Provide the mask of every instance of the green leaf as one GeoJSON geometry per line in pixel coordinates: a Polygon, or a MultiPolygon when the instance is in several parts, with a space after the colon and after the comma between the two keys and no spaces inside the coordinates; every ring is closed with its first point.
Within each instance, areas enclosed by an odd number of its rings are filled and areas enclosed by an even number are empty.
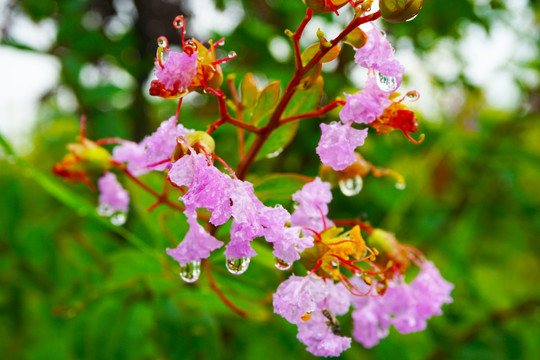
{"type": "Polygon", "coordinates": [[[276,204],[280,204],[288,208],[292,200],[292,194],[301,189],[303,185],[311,180],[310,178],[296,174],[271,174],[263,177],[257,181],[254,182],[254,189],[257,196],[265,205],[272,206],[276,204]]]}
{"type": "Polygon", "coordinates": [[[241,89],[242,103],[246,108],[252,107],[252,106],[256,105],[257,99],[260,93],[254,75],[251,73],[247,73],[244,78],[241,85],[241,89]]]}
{"type": "MultiPolygon", "coordinates": [[[[321,44],[317,43],[310,46],[304,50],[301,56],[302,62],[305,66],[318,52],[321,44]]],[[[331,62],[339,56],[341,50],[340,46],[337,45],[333,47],[321,58],[320,63],[324,63],[331,62]]]]}
{"type": "Polygon", "coordinates": [[[257,103],[252,113],[250,122],[255,125],[260,126],[265,126],[267,123],[279,99],[280,92],[279,81],[271,82],[263,89],[258,98],[257,103]]]}
{"type": "Polygon", "coordinates": [[[363,30],[359,28],[356,28],[348,34],[343,40],[343,42],[348,44],[354,47],[355,48],[360,48],[364,46],[367,40],[367,36],[363,30]]]}
{"type": "Polygon", "coordinates": [[[301,114],[312,111],[317,109],[320,103],[322,97],[323,91],[323,86],[324,82],[322,77],[320,75],[310,88],[304,90],[300,90],[295,93],[286,109],[282,117],[285,118],[301,114]]]}
{"type": "MultiPolygon", "coordinates": [[[[315,110],[318,106],[322,97],[323,85],[323,79],[319,76],[315,82],[310,88],[303,90],[298,90],[293,96],[283,115],[283,118],[289,117],[315,110]]],[[[279,127],[274,131],[272,133],[261,149],[256,159],[259,160],[265,157],[275,157],[292,141],[298,129],[298,122],[296,121],[285,124],[279,127]]]]}

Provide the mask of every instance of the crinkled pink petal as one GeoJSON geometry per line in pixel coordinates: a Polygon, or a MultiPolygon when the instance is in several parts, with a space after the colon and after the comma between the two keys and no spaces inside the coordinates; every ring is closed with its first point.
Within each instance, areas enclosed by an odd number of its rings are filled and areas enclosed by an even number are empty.
{"type": "Polygon", "coordinates": [[[130,200],[128,191],[124,189],[118,181],[116,175],[110,172],[106,172],[98,181],[98,186],[100,193],[99,197],[99,201],[100,205],[105,205],[109,207],[112,213],[117,212],[122,212],[126,213],[128,210],[129,200],[130,200]]]}
{"type": "Polygon", "coordinates": [[[323,182],[317,177],[315,180],[304,185],[303,188],[292,195],[293,200],[299,203],[291,217],[291,225],[310,228],[316,231],[322,231],[327,227],[333,226],[333,224],[326,216],[328,213],[328,204],[331,200],[332,196],[329,183],[323,182]]]}
{"type": "Polygon", "coordinates": [[[176,141],[179,136],[184,136],[195,130],[187,129],[181,124],[177,124],[175,115],[167,120],[163,121],[155,132],[143,139],[139,144],[128,141],[124,142],[120,145],[115,147],[113,151],[113,159],[118,162],[122,163],[127,162],[128,170],[137,176],[147,173],[153,170],[158,171],[162,171],[167,168],[171,168],[170,162],[159,164],[162,161],[170,159],[176,146],[176,141]]]}
{"type": "Polygon", "coordinates": [[[181,52],[169,51],[167,59],[162,62],[163,66],[162,68],[158,61],[154,62],[156,67],[155,74],[161,84],[163,84],[164,88],[174,93],[183,93],[191,84],[193,79],[197,73],[197,56],[196,52],[191,55],[181,52]]]}
{"type": "Polygon", "coordinates": [[[297,338],[308,347],[306,350],[317,356],[332,357],[336,357],[349,348],[351,344],[351,338],[337,335],[333,333],[332,329],[327,324],[328,319],[319,311],[314,312],[309,320],[298,324],[298,331],[297,338]]]}
{"type": "Polygon", "coordinates": [[[150,169],[146,167],[146,153],[144,145],[129,141],[124,141],[121,145],[114,147],[113,152],[113,158],[116,162],[123,163],[127,163],[127,168],[133,175],[138,176],[142,175],[150,171],[150,169]]]}
{"type": "Polygon", "coordinates": [[[286,223],[290,221],[291,215],[280,205],[276,205],[274,208],[264,207],[261,211],[260,215],[261,223],[265,228],[264,234],[266,241],[272,243],[274,247],[273,255],[289,264],[300,258],[299,253],[308,248],[313,246],[313,239],[311,236],[303,237],[301,235],[302,228],[298,227],[286,227],[286,223]]]}
{"type": "Polygon", "coordinates": [[[356,50],[355,58],[355,62],[361,66],[369,69],[373,69],[378,71],[386,76],[391,76],[396,78],[399,87],[404,70],[402,64],[394,58],[394,51],[391,45],[383,34],[374,25],[372,29],[366,32],[368,38],[366,44],[362,47],[356,50]]]}
{"type": "Polygon", "coordinates": [[[324,300],[328,294],[328,290],[326,284],[322,279],[310,276],[300,277],[293,275],[288,279],[281,283],[273,297],[274,312],[280,315],[293,324],[300,324],[303,322],[301,318],[304,314],[314,312],[324,300]]]}
{"type": "Polygon", "coordinates": [[[392,101],[388,99],[388,94],[382,91],[377,85],[374,77],[368,77],[365,87],[361,92],[353,95],[345,94],[347,100],[345,105],[340,112],[339,115],[343,123],[347,123],[351,121],[358,123],[368,124],[374,121],[377,117],[381,115],[386,108],[392,104],[392,101]]]}
{"type": "Polygon", "coordinates": [[[418,302],[417,305],[419,313],[423,316],[429,317],[442,314],[441,308],[444,303],[451,303],[453,300],[450,294],[454,286],[443,278],[438,270],[433,263],[429,261],[426,261],[422,264],[420,272],[410,285],[416,294],[418,302]]]}
{"type": "Polygon", "coordinates": [[[222,246],[222,242],[216,239],[205,231],[203,227],[197,222],[197,212],[193,209],[186,209],[185,214],[187,217],[187,221],[190,226],[189,230],[181,243],[176,248],[172,249],[168,248],[167,253],[182,265],[184,265],[194,261],[200,261],[209,257],[210,253],[214,250],[222,246]]]}
{"type": "Polygon", "coordinates": [[[323,123],[320,125],[322,133],[321,138],[317,147],[316,151],[320,158],[322,163],[331,167],[337,171],[343,170],[355,162],[354,150],[359,146],[363,145],[368,133],[367,129],[358,130],[353,128],[349,125],[343,125],[338,122],[333,122],[328,125],[323,123]]]}

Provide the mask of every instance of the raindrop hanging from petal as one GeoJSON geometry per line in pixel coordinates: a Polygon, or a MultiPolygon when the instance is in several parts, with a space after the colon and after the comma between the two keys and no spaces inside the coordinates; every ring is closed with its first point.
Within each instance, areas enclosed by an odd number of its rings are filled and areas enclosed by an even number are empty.
{"type": "Polygon", "coordinates": [[[377,72],[376,78],[378,87],[383,91],[386,92],[392,92],[396,90],[398,86],[398,82],[396,78],[397,77],[383,75],[379,72],[377,72]]]}
{"type": "Polygon", "coordinates": [[[201,264],[200,261],[192,261],[192,262],[182,265],[181,264],[179,276],[186,282],[188,283],[192,283],[198,280],[201,272],[200,267],[201,264]]]}
{"type": "Polygon", "coordinates": [[[290,263],[284,260],[277,257],[274,257],[274,264],[277,269],[284,271],[290,269],[292,266],[292,262],[290,262],[290,263]]]}
{"type": "Polygon", "coordinates": [[[226,266],[229,272],[235,275],[239,275],[244,273],[248,268],[250,262],[250,258],[246,257],[241,257],[243,258],[235,259],[226,259],[226,266]]]}

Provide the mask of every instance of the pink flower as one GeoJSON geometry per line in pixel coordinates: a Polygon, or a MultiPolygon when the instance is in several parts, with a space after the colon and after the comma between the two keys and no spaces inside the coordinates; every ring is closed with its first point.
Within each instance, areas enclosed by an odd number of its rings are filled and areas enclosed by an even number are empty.
{"type": "Polygon", "coordinates": [[[203,227],[197,222],[197,212],[193,209],[186,209],[184,213],[187,217],[187,221],[190,226],[189,230],[181,243],[175,249],[167,249],[167,253],[177,261],[182,266],[194,261],[198,262],[209,257],[210,252],[222,246],[223,244],[205,231],[203,227]]]}
{"type": "Polygon", "coordinates": [[[130,200],[128,191],[124,189],[118,181],[116,175],[110,172],[106,172],[98,181],[98,187],[100,192],[99,199],[99,208],[102,215],[110,216],[118,212],[127,213],[128,209],[129,201],[130,200]]]}
{"type": "Polygon", "coordinates": [[[304,185],[303,188],[292,195],[293,200],[299,203],[291,217],[291,224],[294,226],[308,227],[316,231],[322,231],[326,228],[332,226],[333,224],[326,216],[328,213],[328,204],[331,200],[332,196],[329,183],[323,182],[317,177],[315,180],[304,185]]]}
{"type": "Polygon", "coordinates": [[[195,53],[189,55],[183,52],[182,53],[169,50],[167,59],[163,63],[163,68],[158,61],[154,62],[156,67],[155,74],[159,81],[164,87],[166,89],[173,93],[181,93],[187,90],[191,83],[197,73],[197,54],[195,53]]]}
{"type": "Polygon", "coordinates": [[[328,293],[328,289],[325,282],[320,278],[315,278],[311,276],[299,277],[293,275],[288,279],[280,284],[276,292],[273,297],[274,312],[280,315],[290,322],[297,325],[303,323],[302,316],[307,313],[311,313],[320,308],[328,293]]]}
{"type": "Polygon", "coordinates": [[[367,32],[368,38],[366,44],[362,47],[356,50],[355,58],[355,62],[361,66],[369,69],[373,69],[378,71],[385,76],[395,77],[397,81],[397,86],[399,87],[404,70],[403,66],[394,57],[394,51],[391,45],[381,31],[373,25],[373,28],[367,32]]]}
{"type": "Polygon", "coordinates": [[[145,138],[138,144],[133,142],[127,141],[114,148],[113,153],[113,159],[118,162],[127,162],[128,170],[137,176],[147,173],[152,170],[161,171],[172,166],[169,162],[158,164],[165,160],[170,159],[175,148],[178,136],[184,136],[195,130],[187,129],[181,124],[177,124],[175,115],[167,120],[163,121],[155,132],[145,138]]]}
{"type": "Polygon", "coordinates": [[[279,206],[274,208],[266,207],[255,195],[252,183],[232,178],[221,172],[202,154],[193,153],[184,156],[174,163],[168,174],[169,180],[178,187],[186,186],[189,190],[180,198],[185,205],[195,209],[205,208],[212,213],[210,222],[216,226],[221,225],[233,218],[230,232],[231,236],[230,241],[226,246],[225,254],[228,259],[239,259],[256,255],[250,244],[254,238],[264,236],[269,242],[273,242],[275,246],[274,254],[281,259],[291,262],[299,258],[298,253],[313,245],[313,239],[309,237],[300,237],[300,228],[285,227],[291,216],[286,210],[279,206]]]}
{"type": "Polygon", "coordinates": [[[335,285],[330,281],[311,276],[299,277],[292,275],[289,279],[281,283],[273,297],[274,312],[282,316],[290,322],[298,326],[298,339],[307,346],[307,350],[317,356],[337,356],[343,351],[350,347],[351,338],[339,336],[339,324],[334,316],[346,314],[350,305],[347,290],[340,284],[335,285]],[[305,314],[310,314],[309,320],[304,318],[305,314]]]}
{"type": "Polygon", "coordinates": [[[300,258],[299,254],[304,250],[313,246],[313,237],[309,236],[301,236],[301,227],[286,227],[286,223],[290,221],[291,216],[288,211],[284,209],[281,205],[277,205],[273,208],[265,207],[261,210],[261,223],[265,229],[265,240],[273,244],[274,248],[273,253],[275,257],[289,264],[300,258]]]}
{"type": "Polygon", "coordinates": [[[368,124],[375,121],[376,117],[380,116],[386,108],[392,104],[392,101],[388,99],[388,94],[382,91],[377,85],[374,77],[368,77],[365,88],[360,93],[351,95],[349,94],[345,94],[347,100],[345,105],[339,113],[340,118],[343,123],[347,123],[351,121],[358,123],[368,124]]]}
{"type": "Polygon", "coordinates": [[[330,166],[337,171],[343,170],[355,161],[354,150],[359,146],[363,145],[368,133],[367,129],[358,130],[353,128],[349,125],[343,125],[338,122],[333,122],[328,125],[323,123],[320,125],[322,133],[319,143],[316,150],[323,164],[330,166]]]}
{"type": "Polygon", "coordinates": [[[444,303],[451,303],[453,300],[450,294],[454,286],[450,283],[441,277],[440,273],[433,263],[429,261],[426,261],[422,264],[420,272],[410,285],[410,286],[415,292],[418,295],[417,310],[421,315],[428,318],[434,315],[441,315],[442,311],[441,308],[444,303]]]}
{"type": "Polygon", "coordinates": [[[328,319],[323,315],[321,311],[314,312],[309,320],[303,323],[298,324],[298,331],[297,338],[307,346],[307,350],[316,356],[335,357],[339,356],[342,352],[350,347],[351,343],[351,338],[337,335],[340,333],[335,329],[333,329],[328,324],[328,319]]]}

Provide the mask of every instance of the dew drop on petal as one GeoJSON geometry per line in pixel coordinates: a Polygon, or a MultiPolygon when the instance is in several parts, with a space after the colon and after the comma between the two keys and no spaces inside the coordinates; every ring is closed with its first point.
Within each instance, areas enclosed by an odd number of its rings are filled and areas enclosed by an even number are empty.
{"type": "Polygon", "coordinates": [[[248,268],[250,262],[250,258],[246,257],[241,257],[243,258],[235,259],[226,259],[226,266],[230,273],[237,275],[243,274],[248,268]]]}
{"type": "Polygon", "coordinates": [[[160,36],[159,38],[158,36],[157,42],[158,46],[165,48],[169,47],[168,46],[168,39],[164,36],[160,36]]]}
{"type": "Polygon", "coordinates": [[[395,185],[396,189],[403,190],[406,188],[406,184],[405,183],[397,182],[395,185]]]}
{"type": "Polygon", "coordinates": [[[336,258],[334,258],[331,263],[332,267],[337,268],[339,265],[339,260],[336,258]]]}
{"type": "Polygon", "coordinates": [[[379,72],[377,72],[376,81],[377,79],[377,84],[380,89],[385,92],[392,92],[397,89],[398,85],[397,79],[396,78],[392,76],[388,76],[384,75],[379,72]]]}
{"type": "Polygon", "coordinates": [[[217,46],[223,46],[225,45],[225,41],[226,40],[222,39],[217,43],[217,46]]]}
{"type": "Polygon", "coordinates": [[[182,265],[181,264],[179,276],[186,282],[188,283],[192,283],[198,280],[201,272],[200,267],[201,264],[200,261],[192,261],[192,262],[182,265]]]}
{"type": "Polygon", "coordinates": [[[116,226],[121,226],[126,223],[127,218],[127,214],[123,212],[115,212],[110,218],[111,223],[116,226]]]}
{"type": "Polygon", "coordinates": [[[363,180],[361,176],[357,174],[354,178],[343,179],[339,181],[339,186],[341,191],[345,196],[349,196],[349,197],[357,195],[362,189],[363,185],[363,180]]]}
{"type": "Polygon", "coordinates": [[[228,53],[228,57],[232,57],[236,56],[236,52],[235,51],[231,51],[228,53]]]}
{"type": "Polygon", "coordinates": [[[277,269],[284,271],[290,269],[292,266],[292,262],[290,263],[284,260],[277,257],[274,257],[274,264],[277,269]]]}
{"type": "Polygon", "coordinates": [[[109,217],[109,216],[113,215],[113,209],[108,204],[102,203],[97,208],[97,213],[101,216],[109,217]]]}

